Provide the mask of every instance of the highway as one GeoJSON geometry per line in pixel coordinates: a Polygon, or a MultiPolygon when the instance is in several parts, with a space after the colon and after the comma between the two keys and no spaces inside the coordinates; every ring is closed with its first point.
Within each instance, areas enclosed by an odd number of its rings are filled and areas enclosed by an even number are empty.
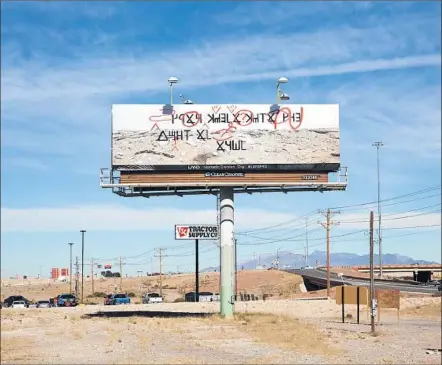
{"type": "MultiPolygon", "coordinates": [[[[438,293],[438,289],[437,286],[426,286],[422,284],[415,284],[403,283],[394,281],[382,280],[377,279],[375,282],[375,288],[382,289],[394,289],[406,292],[425,293],[429,294],[438,293]]],[[[326,287],[327,273],[324,271],[313,269],[292,269],[287,271],[301,276],[312,284],[324,288],[326,287]]],[[[370,286],[370,281],[366,279],[355,278],[343,276],[342,278],[338,277],[336,273],[331,273],[331,285],[334,286],[342,285],[363,286],[370,286]]]]}

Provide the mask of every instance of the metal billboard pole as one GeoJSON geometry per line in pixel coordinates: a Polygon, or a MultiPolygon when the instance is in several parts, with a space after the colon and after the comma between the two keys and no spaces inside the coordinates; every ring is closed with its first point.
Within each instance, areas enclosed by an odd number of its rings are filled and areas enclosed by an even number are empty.
{"type": "Polygon", "coordinates": [[[220,274],[221,278],[220,303],[220,314],[224,317],[232,317],[234,310],[234,295],[233,291],[234,285],[234,213],[234,197],[233,188],[229,187],[222,187],[220,190],[220,235],[221,257],[221,263],[220,274]]]}

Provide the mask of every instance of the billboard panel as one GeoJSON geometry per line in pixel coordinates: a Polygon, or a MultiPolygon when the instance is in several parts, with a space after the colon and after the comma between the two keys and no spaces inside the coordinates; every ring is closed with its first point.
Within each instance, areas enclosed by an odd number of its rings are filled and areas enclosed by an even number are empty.
{"type": "Polygon", "coordinates": [[[279,109],[275,105],[265,104],[241,105],[174,105],[172,109],[169,105],[132,105],[112,105],[112,166],[114,170],[170,172],[191,171],[260,171],[265,172],[308,171],[325,172],[338,171],[340,163],[339,104],[311,105],[281,105],[279,109]]]}
{"type": "Polygon", "coordinates": [[[216,225],[198,224],[200,225],[175,225],[175,240],[195,240],[197,239],[202,240],[214,240],[218,239],[218,226],[216,225]]]}

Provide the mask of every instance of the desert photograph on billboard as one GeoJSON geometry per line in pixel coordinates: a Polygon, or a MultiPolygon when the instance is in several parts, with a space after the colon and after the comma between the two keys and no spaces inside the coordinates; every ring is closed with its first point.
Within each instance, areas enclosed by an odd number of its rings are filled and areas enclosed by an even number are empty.
{"type": "Polygon", "coordinates": [[[339,104],[307,105],[274,105],[266,104],[244,105],[184,105],[120,104],[112,106],[112,169],[124,171],[291,171],[338,171],[340,164],[339,104]]]}

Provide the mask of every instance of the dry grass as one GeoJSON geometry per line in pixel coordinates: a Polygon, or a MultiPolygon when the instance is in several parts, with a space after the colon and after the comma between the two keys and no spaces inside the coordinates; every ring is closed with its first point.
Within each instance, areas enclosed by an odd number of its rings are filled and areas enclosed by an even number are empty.
{"type": "MultiPolygon", "coordinates": [[[[264,313],[243,313],[236,314],[230,324],[235,324],[240,332],[247,334],[255,341],[276,346],[282,349],[292,350],[310,354],[332,355],[337,353],[338,351],[328,345],[323,335],[312,325],[307,324],[295,318],[281,315],[276,315],[264,313]]],[[[222,322],[226,323],[226,320],[214,315],[202,321],[211,321],[217,323],[222,322]]]]}
{"type": "Polygon", "coordinates": [[[434,318],[432,317],[437,317],[441,318],[442,314],[442,310],[441,301],[439,301],[436,303],[425,304],[423,305],[404,309],[400,311],[401,317],[402,315],[406,316],[410,316],[429,317],[434,318]]]}
{"type": "Polygon", "coordinates": [[[37,358],[33,352],[34,347],[32,346],[32,342],[27,339],[22,338],[5,336],[3,335],[1,338],[1,363],[7,363],[21,361],[27,361],[32,360],[37,358]]]}

